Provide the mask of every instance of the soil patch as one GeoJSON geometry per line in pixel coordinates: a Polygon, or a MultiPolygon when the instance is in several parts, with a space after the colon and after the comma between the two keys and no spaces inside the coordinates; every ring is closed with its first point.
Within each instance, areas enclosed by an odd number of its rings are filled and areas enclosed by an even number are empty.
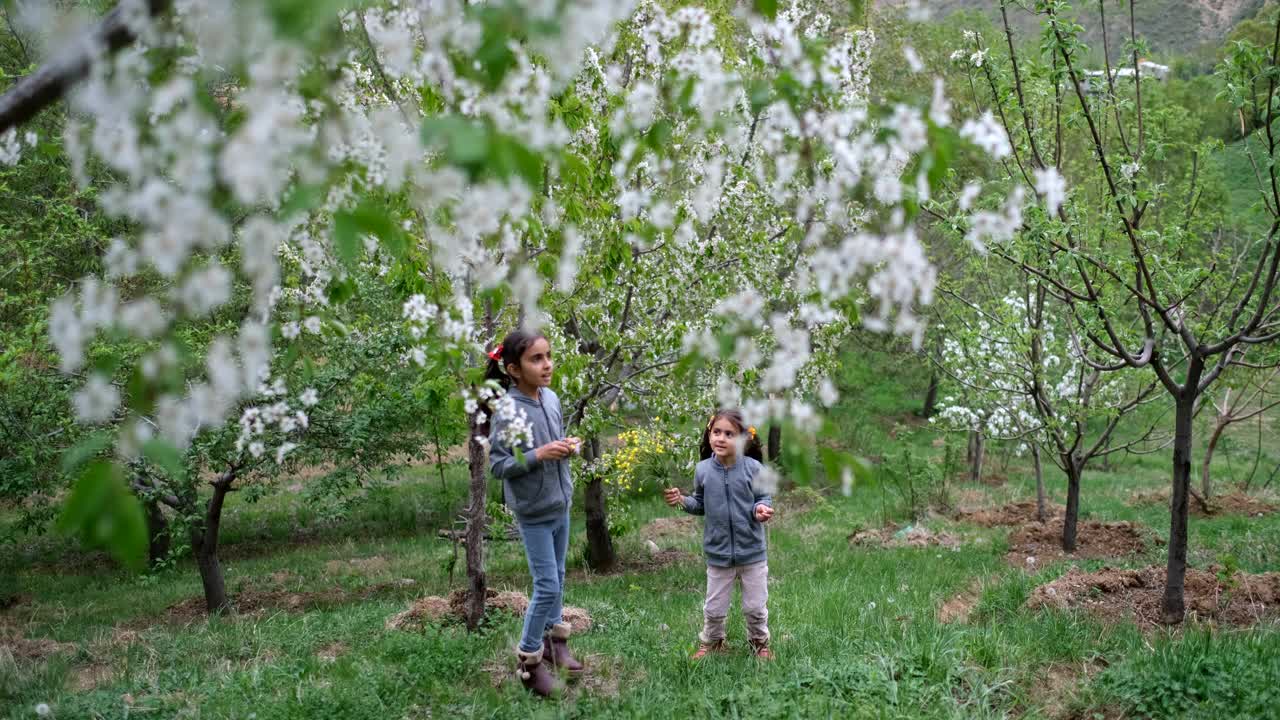
{"type": "MultiPolygon", "coordinates": [[[[1234,515],[1258,517],[1274,513],[1280,508],[1277,504],[1236,490],[1226,494],[1220,494],[1212,497],[1207,501],[1208,509],[1193,497],[1188,501],[1189,512],[1192,516],[1201,518],[1234,515]]],[[[1129,504],[1135,506],[1163,505],[1168,506],[1170,502],[1170,491],[1166,487],[1158,490],[1141,491],[1131,494],[1129,504]]]]}
{"type": "MultiPolygon", "coordinates": [[[[620,659],[600,654],[576,655],[586,668],[582,677],[566,683],[562,700],[572,700],[583,695],[611,698],[618,696],[622,682],[637,683],[644,680],[647,675],[643,672],[624,673],[620,659]]],[[[514,654],[510,657],[503,655],[485,664],[484,668],[494,688],[510,685],[521,689],[521,682],[516,675],[514,654]]]]}
{"type": "Polygon", "coordinates": [[[948,532],[934,532],[921,525],[909,525],[901,528],[893,524],[879,529],[855,531],[848,536],[849,543],[853,545],[869,545],[890,548],[912,547],[919,548],[938,546],[957,550],[961,544],[959,538],[948,532]]]}
{"type": "MultiPolygon", "coordinates": [[[[413,579],[404,578],[393,581],[378,583],[356,590],[349,590],[337,586],[315,591],[298,592],[281,589],[242,589],[230,598],[236,615],[260,615],[275,611],[298,612],[347,604],[381,596],[394,595],[416,585],[413,579]]],[[[162,622],[186,625],[207,620],[208,614],[205,599],[202,595],[187,598],[169,606],[161,618],[162,622]]],[[[153,623],[145,622],[125,625],[126,629],[144,627],[153,623]]]]}
{"type": "MultiPolygon", "coordinates": [[[[1037,503],[1033,500],[1007,503],[998,507],[969,510],[962,509],[957,512],[956,519],[974,523],[984,527],[1017,526],[1032,522],[1037,522],[1037,503]]],[[[1066,508],[1058,503],[1046,502],[1046,518],[1062,518],[1066,508]]]]}
{"type": "Polygon", "coordinates": [[[88,665],[74,668],[68,675],[68,683],[71,689],[76,692],[89,692],[114,680],[115,676],[113,670],[107,665],[93,663],[88,665]]]}
{"type": "MultiPolygon", "coordinates": [[[[459,624],[464,621],[465,589],[457,589],[447,597],[427,596],[414,601],[408,609],[388,618],[384,626],[390,630],[420,631],[428,624],[459,624]]],[[[486,614],[503,613],[518,617],[523,616],[528,606],[529,600],[525,594],[515,591],[499,591],[489,588],[486,593],[486,614]]],[[[584,609],[572,606],[565,606],[562,611],[563,618],[572,628],[573,634],[588,632],[594,624],[590,613],[584,609]]]]}
{"type": "MultiPolygon", "coordinates": [[[[1055,664],[1033,671],[1031,680],[1028,684],[1028,694],[1033,700],[1033,706],[1045,710],[1047,716],[1053,718],[1095,718],[1093,714],[1085,715],[1070,714],[1066,709],[1072,707],[1080,689],[1108,666],[1103,658],[1095,658],[1077,665],[1055,664]]],[[[1104,715],[1097,718],[1105,717],[1109,718],[1113,715],[1104,715]]]]}
{"type": "MultiPolygon", "coordinates": [[[[1152,627],[1160,625],[1160,609],[1165,580],[1165,567],[1150,566],[1142,569],[1118,569],[1106,568],[1089,574],[1074,567],[1058,579],[1034,589],[1026,604],[1031,609],[1050,607],[1061,609],[1079,608],[1110,621],[1132,619],[1140,625],[1152,627]]],[[[1280,573],[1274,572],[1261,574],[1237,573],[1229,576],[1216,565],[1205,569],[1188,569],[1185,581],[1185,599],[1188,618],[1239,627],[1248,626],[1261,621],[1280,618],[1280,573]]]]}
{"type": "Polygon", "coordinates": [[[696,517],[685,515],[680,516],[656,518],[641,529],[641,535],[644,539],[654,541],[696,539],[700,533],[700,522],[696,517]]]}
{"type": "Polygon", "coordinates": [[[828,504],[827,497],[811,487],[801,486],[785,492],[774,498],[778,519],[784,519],[797,516],[828,504]]]}
{"type": "Polygon", "coordinates": [[[1005,559],[1011,564],[1032,571],[1052,562],[1066,558],[1117,558],[1142,553],[1146,548],[1146,542],[1138,526],[1128,521],[1120,522],[1082,521],[1078,522],[1076,550],[1069,555],[1063,552],[1061,545],[1063,522],[1060,518],[1046,523],[1029,523],[1013,531],[1009,538],[1009,550],[1005,559]]]}
{"type": "Polygon", "coordinates": [[[316,657],[323,662],[331,663],[336,661],[339,657],[345,654],[349,651],[349,647],[345,643],[339,642],[335,642],[324,647],[317,651],[316,657]]]}
{"type": "Polygon", "coordinates": [[[943,624],[966,623],[981,597],[983,585],[981,580],[975,580],[965,591],[955,595],[941,605],[937,613],[937,620],[943,624]]]}
{"type": "Polygon", "coordinates": [[[65,643],[46,638],[25,638],[20,631],[8,636],[0,635],[0,649],[6,650],[11,654],[15,661],[26,662],[41,661],[58,654],[74,655],[78,649],[76,643],[65,643]]]}

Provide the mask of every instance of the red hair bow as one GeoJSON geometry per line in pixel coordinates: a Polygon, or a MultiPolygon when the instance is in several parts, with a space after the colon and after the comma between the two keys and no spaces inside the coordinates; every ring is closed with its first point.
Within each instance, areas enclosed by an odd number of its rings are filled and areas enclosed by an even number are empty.
{"type": "Polygon", "coordinates": [[[503,350],[503,346],[500,344],[492,350],[488,355],[490,359],[496,362],[500,362],[503,350]]]}

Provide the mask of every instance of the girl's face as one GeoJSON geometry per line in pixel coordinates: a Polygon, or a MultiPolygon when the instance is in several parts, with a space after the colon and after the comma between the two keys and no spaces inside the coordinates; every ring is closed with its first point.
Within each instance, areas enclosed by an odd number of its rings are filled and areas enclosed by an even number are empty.
{"type": "Polygon", "coordinates": [[[534,389],[549,386],[554,365],[549,344],[545,338],[538,338],[527,348],[521,357],[519,365],[508,365],[507,372],[516,381],[518,386],[525,389],[534,389]]]}
{"type": "Polygon", "coordinates": [[[722,417],[716,420],[711,427],[709,435],[709,443],[715,456],[722,461],[733,460],[736,456],[741,433],[736,425],[731,420],[722,417]]]}

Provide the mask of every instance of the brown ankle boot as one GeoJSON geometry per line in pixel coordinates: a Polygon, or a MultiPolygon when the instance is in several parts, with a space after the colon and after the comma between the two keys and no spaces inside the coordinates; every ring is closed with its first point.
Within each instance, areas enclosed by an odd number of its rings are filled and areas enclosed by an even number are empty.
{"type": "Polygon", "coordinates": [[[567,641],[572,627],[566,623],[560,623],[553,626],[550,632],[544,636],[544,647],[552,666],[566,673],[572,678],[580,677],[585,671],[584,665],[574,658],[567,645],[567,641]]]}
{"type": "Polygon", "coordinates": [[[562,687],[548,663],[542,662],[546,646],[532,653],[527,653],[517,650],[518,665],[517,671],[522,683],[526,689],[541,697],[548,697],[559,693],[562,687]]]}
{"type": "Polygon", "coordinates": [[[719,640],[712,642],[700,642],[699,648],[692,657],[693,660],[701,660],[709,654],[715,653],[718,654],[725,652],[726,648],[724,640],[719,640]]]}
{"type": "Polygon", "coordinates": [[[763,641],[750,641],[753,655],[758,659],[768,661],[774,659],[774,655],[770,649],[767,640],[763,641]]]}

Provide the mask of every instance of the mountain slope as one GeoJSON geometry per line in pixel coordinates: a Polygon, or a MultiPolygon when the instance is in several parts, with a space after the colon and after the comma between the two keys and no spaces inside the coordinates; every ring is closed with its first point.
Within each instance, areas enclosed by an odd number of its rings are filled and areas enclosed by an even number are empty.
{"type": "MultiPolygon", "coordinates": [[[[1207,42],[1219,42],[1239,21],[1253,16],[1263,5],[1266,0],[1135,0],[1134,12],[1138,35],[1148,41],[1154,54],[1186,53],[1207,42]]],[[[1129,3],[1116,0],[1105,0],[1108,42],[1113,60],[1122,53],[1122,44],[1129,38],[1129,3]]],[[[926,4],[933,10],[935,21],[959,11],[976,11],[986,14],[999,22],[999,0],[928,0],[926,4]]],[[[1100,54],[1103,46],[1098,0],[1079,0],[1074,3],[1078,22],[1086,29],[1082,40],[1100,54]]],[[[1041,19],[1009,2],[1009,16],[1019,37],[1030,40],[1039,32],[1041,19]]],[[[906,0],[876,0],[879,6],[902,6],[906,0]]]]}

